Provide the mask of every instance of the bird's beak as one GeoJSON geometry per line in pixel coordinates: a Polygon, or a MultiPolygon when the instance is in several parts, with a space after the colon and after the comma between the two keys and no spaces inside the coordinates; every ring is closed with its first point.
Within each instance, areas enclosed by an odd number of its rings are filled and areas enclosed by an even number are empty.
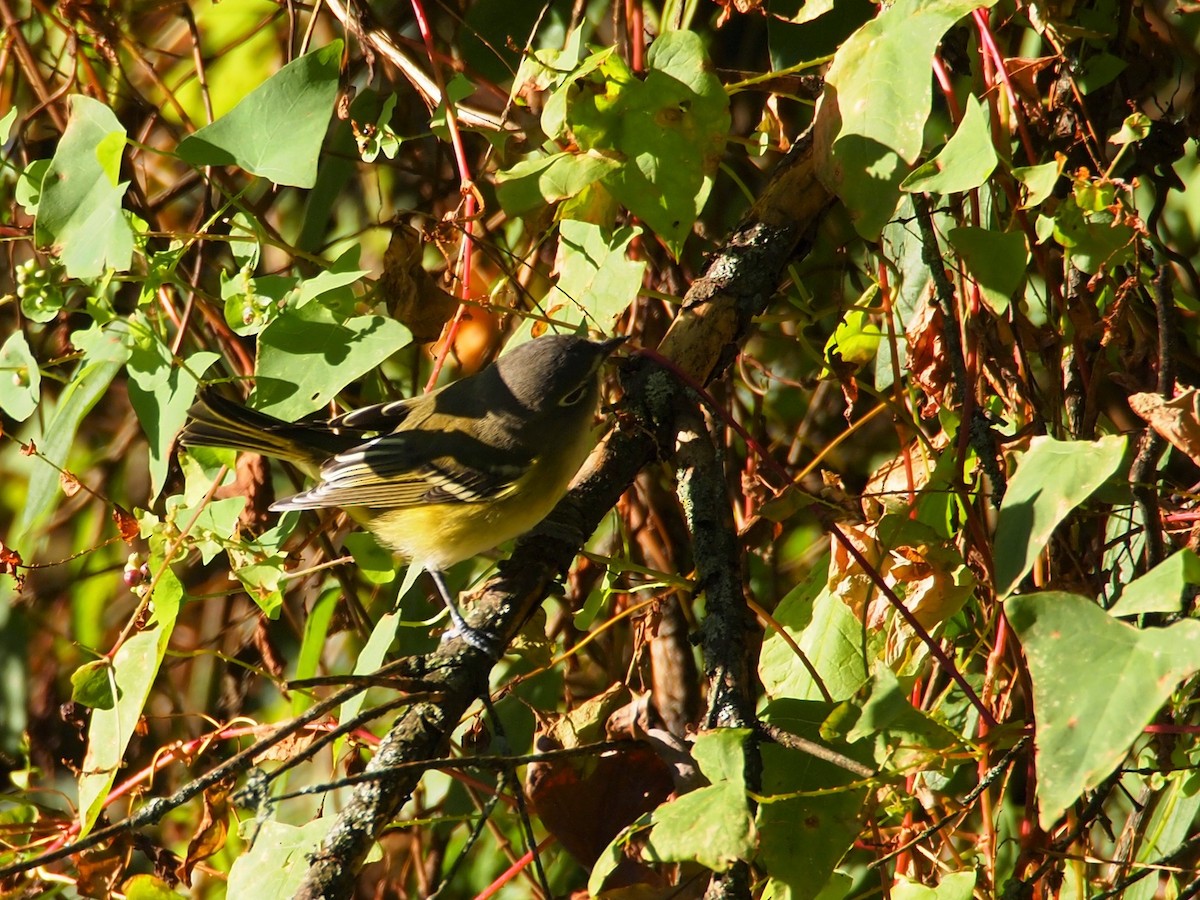
{"type": "Polygon", "coordinates": [[[598,347],[602,350],[602,358],[608,357],[620,347],[629,339],[624,335],[597,342],[598,347]]]}

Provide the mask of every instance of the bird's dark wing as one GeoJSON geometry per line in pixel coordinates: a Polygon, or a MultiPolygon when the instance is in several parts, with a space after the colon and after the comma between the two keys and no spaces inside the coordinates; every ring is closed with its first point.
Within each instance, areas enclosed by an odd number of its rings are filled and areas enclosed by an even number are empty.
{"type": "Polygon", "coordinates": [[[275,509],[300,509],[334,507],[400,508],[418,505],[459,502],[470,503],[500,498],[510,492],[533,464],[534,456],[488,446],[465,433],[430,432],[415,428],[406,428],[375,438],[330,459],[321,467],[319,483],[309,490],[274,505],[275,509]]]}

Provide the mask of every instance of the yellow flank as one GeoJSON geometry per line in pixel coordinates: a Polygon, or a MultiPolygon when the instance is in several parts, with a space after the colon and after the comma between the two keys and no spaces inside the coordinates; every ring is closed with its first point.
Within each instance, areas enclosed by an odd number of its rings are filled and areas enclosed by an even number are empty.
{"type": "Polygon", "coordinates": [[[593,428],[583,428],[564,434],[572,446],[554,449],[537,457],[529,469],[502,498],[479,502],[446,502],[380,511],[370,515],[367,525],[382,541],[402,556],[429,570],[441,571],[458,562],[470,558],[531,530],[545,518],[562,497],[595,443],[597,435],[593,428]]]}

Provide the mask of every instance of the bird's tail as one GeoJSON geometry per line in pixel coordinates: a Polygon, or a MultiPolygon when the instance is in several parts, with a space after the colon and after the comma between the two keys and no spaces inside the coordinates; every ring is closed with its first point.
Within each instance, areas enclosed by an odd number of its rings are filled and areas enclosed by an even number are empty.
{"type": "Polygon", "coordinates": [[[290,423],[248,408],[224,396],[210,386],[202,386],[199,391],[196,402],[189,411],[190,421],[178,437],[182,446],[203,446],[257,453],[296,463],[304,468],[315,469],[325,460],[355,443],[357,439],[335,431],[324,422],[316,421],[290,423]]]}

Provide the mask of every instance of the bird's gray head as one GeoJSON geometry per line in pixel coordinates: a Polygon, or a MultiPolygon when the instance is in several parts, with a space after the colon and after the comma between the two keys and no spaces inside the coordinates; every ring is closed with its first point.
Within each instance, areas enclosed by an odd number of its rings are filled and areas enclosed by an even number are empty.
{"type": "Polygon", "coordinates": [[[618,338],[597,342],[570,335],[551,335],[528,341],[502,356],[494,365],[495,375],[505,386],[518,405],[532,412],[548,412],[576,407],[580,404],[595,406],[600,380],[595,376],[601,364],[625,339],[618,338]]]}

